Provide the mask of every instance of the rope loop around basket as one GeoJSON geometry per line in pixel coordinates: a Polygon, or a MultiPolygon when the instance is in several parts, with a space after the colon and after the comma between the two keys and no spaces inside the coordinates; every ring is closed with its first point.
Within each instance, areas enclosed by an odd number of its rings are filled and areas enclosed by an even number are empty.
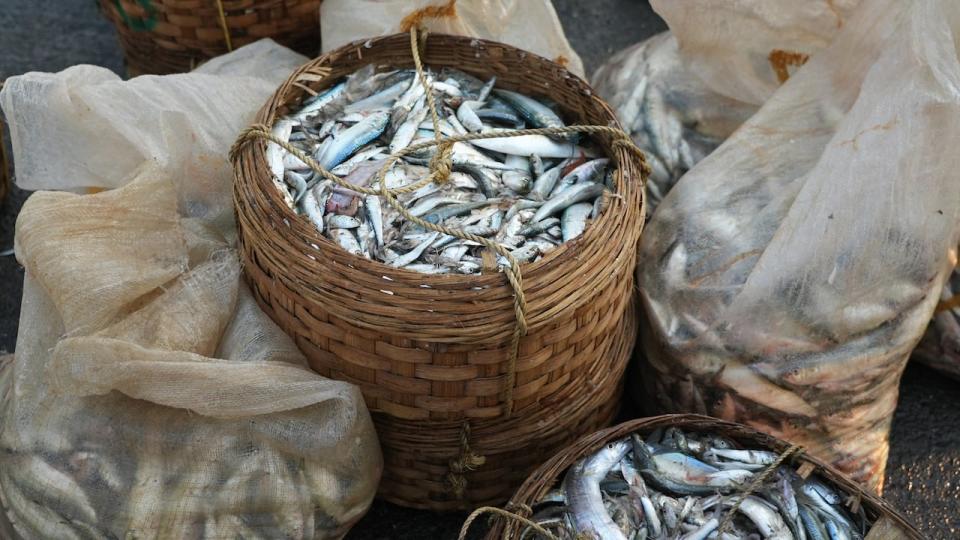
{"type": "Polygon", "coordinates": [[[484,514],[490,514],[519,522],[524,525],[531,528],[549,540],[559,540],[558,538],[540,525],[528,518],[529,514],[525,515],[505,509],[487,506],[478,508],[469,515],[462,525],[458,540],[464,540],[467,536],[471,525],[478,517],[484,514]]]}
{"type": "Polygon", "coordinates": [[[755,474],[750,484],[743,490],[736,495],[736,501],[732,506],[718,526],[717,530],[717,538],[722,537],[725,530],[731,523],[744,500],[758,489],[763,482],[790,457],[803,452],[803,447],[795,444],[785,450],[777,459],[758,474],[755,474]]]}
{"type": "MultiPolygon", "coordinates": [[[[377,187],[362,187],[350,183],[320,166],[314,159],[289,143],[273,135],[269,127],[258,123],[242,130],[230,151],[230,159],[236,162],[245,143],[258,139],[264,139],[278,145],[304,163],[319,176],[341,187],[363,195],[376,195],[382,198],[406,220],[425,229],[482,245],[507,260],[503,272],[514,294],[515,327],[509,345],[504,393],[505,417],[512,416],[514,409],[514,392],[520,341],[528,333],[527,306],[520,263],[504,245],[489,239],[455,228],[427,221],[415,216],[397,199],[397,195],[412,192],[430,183],[442,184],[448,180],[452,171],[452,156],[454,143],[477,140],[532,135],[552,136],[576,133],[599,134],[610,137],[612,148],[634,156],[640,163],[642,185],[651,171],[643,153],[623,130],[609,126],[595,125],[574,125],[561,127],[514,130],[490,130],[447,137],[442,135],[440,121],[421,60],[421,49],[426,33],[419,33],[418,28],[410,27],[411,52],[419,81],[423,85],[434,128],[434,139],[422,141],[401,149],[387,157],[383,166],[369,182],[377,187]],[[429,163],[430,174],[419,181],[397,188],[387,188],[384,178],[397,162],[405,156],[433,147],[437,148],[429,163]]],[[[467,488],[463,473],[483,464],[482,456],[472,455],[468,444],[462,444],[459,457],[451,462],[449,478],[454,492],[460,499],[467,488]]],[[[469,424],[465,423],[465,432],[469,438],[469,424]]],[[[623,163],[616,158],[618,168],[623,168],[623,163]]]]}

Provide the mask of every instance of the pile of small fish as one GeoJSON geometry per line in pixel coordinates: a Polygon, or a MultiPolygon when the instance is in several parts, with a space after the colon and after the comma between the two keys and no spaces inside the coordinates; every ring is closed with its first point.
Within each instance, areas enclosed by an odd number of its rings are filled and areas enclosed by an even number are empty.
{"type": "Polygon", "coordinates": [[[612,107],[637,146],[643,150],[651,170],[646,186],[647,207],[650,214],[684,174],[713,151],[741,124],[754,114],[759,107],[729,98],[712,91],[685,62],[680,54],[677,40],[667,31],[618,52],[595,72],[592,83],[597,93],[612,107]]]}
{"type": "MultiPolygon", "coordinates": [[[[399,194],[398,199],[415,217],[486,238],[505,246],[520,263],[536,261],[547,251],[582,234],[590,220],[601,214],[606,189],[613,189],[613,175],[608,158],[599,157],[596,147],[580,145],[577,135],[523,135],[453,143],[451,158],[453,173],[443,185],[430,183],[411,193],[399,194]]],[[[436,138],[424,86],[413,70],[381,70],[371,65],[364,67],[318,95],[306,99],[298,110],[276,121],[271,133],[314,158],[320,166],[356,186],[379,188],[377,177],[390,155],[419,142],[436,138]]],[[[484,266],[482,244],[432,231],[406,220],[377,195],[363,195],[325,179],[292,154],[273,142],[267,145],[267,158],[274,182],[288,205],[311,221],[316,228],[347,251],[395,266],[426,273],[479,273],[484,266]]],[[[494,130],[561,127],[565,125],[555,110],[540,101],[512,91],[495,88],[495,79],[485,82],[454,68],[425,73],[438,112],[441,137],[494,130]]],[[[413,184],[427,176],[436,146],[406,155],[382,176],[388,190],[413,184]]],[[[510,263],[501,255],[495,265],[501,269],[510,263]]]]}
{"type": "MultiPolygon", "coordinates": [[[[742,493],[755,477],[775,462],[779,456],[769,451],[740,449],[731,441],[721,436],[686,433],[676,428],[657,429],[644,441],[636,434],[610,443],[594,454],[578,461],[568,470],[560,488],[549,493],[535,505],[532,520],[563,540],[584,536],[604,540],[676,539],[686,540],[721,539],[828,540],[851,540],[863,538],[870,524],[862,508],[853,516],[844,505],[846,497],[814,474],[804,479],[789,465],[780,465],[755,491],[743,498],[742,493]],[[739,501],[737,511],[721,533],[718,529],[739,501]]],[[[527,528],[522,537],[537,536],[533,528],[527,528]]]]}

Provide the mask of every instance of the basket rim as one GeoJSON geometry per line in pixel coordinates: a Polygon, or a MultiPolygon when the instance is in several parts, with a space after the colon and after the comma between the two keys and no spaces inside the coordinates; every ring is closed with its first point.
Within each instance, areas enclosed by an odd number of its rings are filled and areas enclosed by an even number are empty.
{"type": "MultiPolygon", "coordinates": [[[[243,145],[235,155],[235,210],[245,255],[304,297],[304,305],[323,305],[325,311],[373,331],[388,328],[412,339],[451,343],[490,343],[508,340],[516,328],[514,291],[502,270],[483,274],[426,274],[393,266],[347,252],[322,234],[311,222],[286,205],[266,164],[267,141],[258,138],[243,145]]],[[[549,326],[559,314],[571,314],[635,269],[638,243],[643,231],[646,199],[643,193],[645,162],[604,134],[593,138],[618,165],[615,172],[616,194],[607,198],[607,208],[578,239],[558,245],[539,261],[522,265],[523,292],[527,296],[526,325],[529,332],[549,326]]],[[[453,66],[483,77],[500,76],[504,88],[516,88],[533,95],[545,95],[557,101],[567,115],[620,128],[614,112],[585,81],[553,61],[500,42],[446,34],[432,34],[425,47],[424,64],[438,67],[453,66]]],[[[368,64],[408,67],[413,65],[408,34],[401,33],[354,41],[309,62],[294,71],[261,108],[253,123],[271,127],[277,117],[310,90],[320,89],[368,64]]]]}
{"type": "MultiPolygon", "coordinates": [[[[580,458],[599,449],[611,441],[619,439],[635,432],[646,433],[661,427],[678,427],[685,430],[698,431],[712,430],[741,444],[746,440],[777,452],[783,452],[792,445],[783,440],[757,430],[752,427],[698,414],[665,414],[630,420],[585,436],[556,454],[531,473],[507,504],[508,508],[530,503],[541,497],[558,483],[562,474],[580,458]]],[[[878,518],[883,517],[890,518],[912,538],[922,540],[924,536],[898,510],[885,500],[869,492],[827,463],[804,451],[790,459],[810,463],[815,466],[815,471],[849,495],[859,497],[861,504],[878,518]]],[[[503,520],[497,520],[485,538],[491,540],[503,537],[504,530],[514,532],[515,523],[504,526],[503,520]]]]}
{"type": "MultiPolygon", "coordinates": [[[[350,258],[359,263],[373,264],[376,269],[407,275],[411,279],[418,278],[446,285],[495,286],[503,284],[502,272],[486,274],[430,274],[394,267],[375,259],[369,259],[345,251],[310,224],[311,233],[306,240],[341,251],[350,258]]],[[[520,264],[524,275],[565,262],[570,258],[573,249],[590,241],[600,241],[600,238],[591,238],[599,233],[598,223],[591,223],[579,238],[560,244],[545,254],[539,261],[520,264]]],[[[305,64],[292,73],[288,80],[295,80],[313,68],[325,66],[328,59],[335,58],[347,50],[375,47],[378,43],[407,36],[404,32],[371,38],[354,40],[305,64]]],[[[551,63],[564,71],[566,75],[589,88],[589,83],[551,60],[508,44],[490,40],[432,32],[429,36],[455,40],[468,45],[480,44],[517,50],[551,63]]],[[[303,218],[284,203],[281,195],[273,188],[269,178],[258,177],[253,180],[256,187],[262,190],[273,203],[272,211],[281,213],[283,218],[299,220],[303,218]]],[[[293,100],[279,94],[281,86],[258,113],[255,122],[272,127],[278,117],[278,110],[291,104],[293,100]]],[[[609,144],[600,144],[606,156],[617,162],[616,177],[618,187],[617,196],[624,196],[619,187],[628,185],[623,165],[633,163],[627,150],[611,148],[609,144]]],[[[242,151],[258,162],[265,162],[266,142],[261,140],[249,145],[242,151]]],[[[315,91],[322,90],[336,83],[339,77],[324,77],[309,87],[315,91]]],[[[615,115],[610,114],[611,127],[623,129],[615,115]]],[[[621,204],[621,218],[630,214],[628,206],[621,204]]],[[[644,195],[641,199],[644,208],[647,202],[644,195]]],[[[602,214],[608,214],[610,208],[606,208],[602,214]]],[[[642,233],[643,223],[642,219],[639,233],[642,233]]]]}

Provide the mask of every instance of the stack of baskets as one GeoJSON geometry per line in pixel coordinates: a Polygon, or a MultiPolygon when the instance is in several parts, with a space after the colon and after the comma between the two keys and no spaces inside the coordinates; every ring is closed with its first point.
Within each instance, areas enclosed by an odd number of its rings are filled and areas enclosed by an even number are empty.
{"type": "MultiPolygon", "coordinates": [[[[789,443],[744,426],[705,416],[688,414],[671,414],[630,421],[586,436],[549,459],[533,472],[507,504],[508,508],[523,508],[533,506],[560,483],[567,469],[580,459],[594,453],[610,442],[638,433],[644,436],[660,428],[676,427],[686,432],[699,432],[723,436],[748,448],[762,448],[781,454],[790,447],[789,443]]],[[[878,540],[884,538],[923,539],[922,535],[887,502],[869,492],[824,462],[803,453],[792,458],[798,470],[805,469],[810,473],[815,472],[849,496],[848,504],[861,504],[877,530],[876,536],[867,535],[878,540]],[[878,534],[881,527],[887,535],[878,534]]],[[[486,536],[486,540],[498,540],[504,538],[519,538],[524,525],[518,521],[498,519],[486,536]]]]}
{"type": "Polygon", "coordinates": [[[311,57],[316,55],[320,48],[319,17],[320,0],[99,0],[101,11],[116,26],[124,53],[127,69],[130,75],[176,73],[190,71],[205,60],[263,38],[271,38],[279,43],[311,57]]]}
{"type": "MultiPolygon", "coordinates": [[[[363,392],[377,427],[386,463],[379,496],[401,505],[438,510],[464,509],[505,500],[535,466],[571,442],[613,421],[621,393],[621,378],[634,345],[637,326],[633,276],[637,245],[643,225],[642,160],[604,135],[597,139],[617,165],[616,192],[604,212],[578,240],[561,245],[541,260],[521,267],[527,306],[528,333],[521,340],[515,366],[510,362],[511,338],[516,327],[513,292],[503,273],[476,275],[429,275],[392,267],[345,252],[284,204],[271,179],[263,139],[246,143],[235,156],[235,200],[245,274],[262,308],[293,338],[319,374],[357,384],[363,392]],[[507,388],[511,368],[516,375],[511,389],[507,388]]],[[[430,68],[455,67],[485,80],[495,75],[499,86],[553,99],[569,119],[585,124],[618,126],[612,111],[584,82],[553,62],[504,44],[447,35],[430,35],[420,56],[430,68]]],[[[321,90],[367,64],[413,67],[409,35],[401,34],[352,43],[299,68],[260,111],[255,123],[269,126],[308,96],[306,88],[321,90]]]]}

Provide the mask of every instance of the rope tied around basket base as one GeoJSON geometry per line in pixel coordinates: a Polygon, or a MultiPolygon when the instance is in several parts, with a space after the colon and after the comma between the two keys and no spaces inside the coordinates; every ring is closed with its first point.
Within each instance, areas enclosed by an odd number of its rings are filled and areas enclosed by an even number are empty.
{"type": "MultiPolygon", "coordinates": [[[[512,416],[514,408],[514,391],[520,340],[528,332],[527,304],[519,262],[504,245],[484,237],[438,223],[429,222],[414,215],[397,199],[397,195],[413,192],[430,183],[443,184],[448,180],[452,170],[453,147],[455,143],[486,139],[531,135],[600,134],[609,136],[614,150],[622,149],[639,159],[642,179],[646,179],[651,171],[643,153],[623,130],[609,126],[584,125],[516,130],[493,130],[447,137],[441,135],[440,122],[429,83],[424,72],[420,54],[427,32],[418,33],[418,28],[410,28],[411,52],[419,80],[426,90],[425,95],[434,128],[434,139],[416,143],[401,149],[387,157],[383,166],[370,180],[377,188],[357,186],[335,175],[318,164],[314,159],[291,144],[272,134],[271,128],[262,124],[254,124],[242,130],[230,151],[230,158],[234,163],[238,160],[240,151],[248,142],[263,139],[276,144],[300,160],[319,176],[341,187],[363,195],[376,195],[382,198],[406,220],[425,229],[479,244],[508,260],[503,272],[514,294],[514,313],[516,322],[510,343],[504,395],[506,417],[512,416]],[[429,163],[430,174],[418,181],[396,188],[386,188],[385,176],[402,157],[433,147],[437,147],[429,163]]],[[[460,454],[455,460],[451,460],[448,480],[455,495],[461,500],[467,486],[464,473],[482,465],[486,459],[471,450],[469,444],[469,422],[465,420],[462,432],[460,454]]],[[[308,186],[309,190],[320,179],[316,179],[308,186]]]]}
{"type": "Polygon", "coordinates": [[[457,459],[451,460],[449,465],[450,469],[447,475],[447,481],[451,486],[454,494],[458,499],[462,499],[465,493],[467,482],[464,474],[469,471],[475,470],[486,462],[486,458],[473,452],[469,444],[470,426],[468,421],[464,421],[462,427],[460,439],[460,453],[457,459]]]}

